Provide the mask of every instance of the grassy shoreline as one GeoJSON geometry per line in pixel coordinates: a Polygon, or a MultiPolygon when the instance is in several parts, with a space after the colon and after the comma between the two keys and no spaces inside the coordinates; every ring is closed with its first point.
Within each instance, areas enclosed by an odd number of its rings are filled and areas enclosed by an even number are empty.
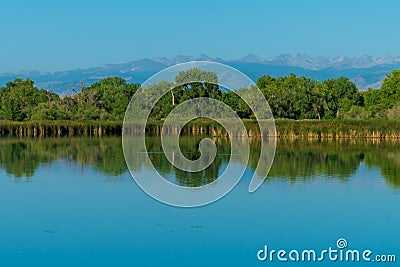
{"type": "Polygon", "coordinates": [[[103,136],[121,135],[122,131],[122,122],[114,121],[93,121],[87,122],[65,121],[32,121],[22,122],[0,121],[0,137],[10,136],[11,137],[52,137],[57,136],[61,137],[66,136],[103,136]]]}
{"type": "MultiPolygon", "coordinates": [[[[399,121],[391,120],[380,120],[376,119],[370,120],[299,120],[277,119],[275,121],[277,137],[282,138],[332,139],[347,138],[390,139],[400,139],[400,125],[399,121]]],[[[36,121],[20,122],[0,121],[0,137],[52,137],[57,136],[61,137],[78,136],[120,136],[122,133],[122,121],[93,121],[87,122],[65,121],[36,121]]],[[[216,136],[225,136],[226,134],[223,128],[217,123],[206,120],[198,119],[187,124],[184,130],[185,134],[210,134],[216,136]]],[[[253,137],[259,137],[260,134],[256,120],[243,120],[249,135],[253,137]]],[[[146,131],[150,133],[157,134],[161,132],[163,121],[149,121],[147,125],[146,131]]]]}

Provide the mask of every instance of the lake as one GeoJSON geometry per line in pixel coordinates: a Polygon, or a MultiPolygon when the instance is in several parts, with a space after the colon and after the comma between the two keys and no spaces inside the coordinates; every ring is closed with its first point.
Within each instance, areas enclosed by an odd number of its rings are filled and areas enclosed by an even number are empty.
{"type": "MultiPolygon", "coordinates": [[[[260,261],[256,254],[267,245],[269,249],[290,251],[312,249],[318,251],[331,247],[337,249],[337,239],[345,238],[349,249],[370,250],[376,255],[400,255],[400,142],[372,140],[339,140],[333,141],[279,140],[273,165],[267,178],[258,191],[250,194],[247,189],[260,153],[260,145],[257,139],[250,139],[252,152],[244,177],[229,194],[212,204],[196,208],[176,208],[156,201],[141,190],[132,178],[126,166],[120,137],[94,138],[0,139],[0,266],[231,266],[283,266],[288,264],[277,259],[260,261]]],[[[181,185],[197,187],[214,181],[229,160],[229,142],[225,139],[217,139],[218,154],[213,164],[203,171],[188,175],[170,165],[162,151],[158,137],[149,137],[146,141],[153,164],[169,181],[181,185]]],[[[197,136],[183,136],[180,143],[183,154],[192,159],[198,157],[196,146],[202,137],[197,136]]],[[[325,259],[323,263],[297,262],[292,264],[300,266],[322,266],[365,265],[365,263],[336,262],[325,259]]],[[[388,267],[396,263],[386,263],[388,267]]]]}

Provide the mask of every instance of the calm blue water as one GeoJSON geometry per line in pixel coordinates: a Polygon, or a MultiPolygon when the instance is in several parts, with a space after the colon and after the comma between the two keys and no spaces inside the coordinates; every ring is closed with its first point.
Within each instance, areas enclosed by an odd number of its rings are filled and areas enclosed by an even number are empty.
{"type": "MultiPolygon", "coordinates": [[[[336,240],[345,237],[351,249],[368,249],[381,254],[396,254],[399,262],[400,236],[400,195],[398,174],[400,155],[397,146],[368,145],[324,144],[310,145],[299,143],[278,145],[277,158],[269,178],[257,192],[250,194],[246,191],[253,171],[250,167],[239,185],[224,198],[208,206],[188,209],[172,207],[156,201],[140,190],[123,166],[110,169],[106,166],[121,159],[120,148],[112,142],[90,141],[81,140],[51,143],[36,145],[35,141],[26,142],[18,140],[1,143],[0,202],[0,266],[222,266],[285,266],[289,264],[304,266],[340,266],[351,265],[366,266],[363,262],[353,264],[340,262],[302,263],[261,262],[257,260],[257,251],[267,245],[272,249],[316,249],[336,248],[336,240]],[[86,146],[89,152],[79,151],[80,146],[86,146]],[[8,155],[22,146],[20,153],[8,155]],[[307,170],[293,165],[308,166],[307,170]],[[46,155],[46,151],[52,151],[51,155],[46,155]],[[380,165],[383,160],[388,164],[380,165]]],[[[396,263],[384,263],[388,266],[396,266],[396,263]]]]}

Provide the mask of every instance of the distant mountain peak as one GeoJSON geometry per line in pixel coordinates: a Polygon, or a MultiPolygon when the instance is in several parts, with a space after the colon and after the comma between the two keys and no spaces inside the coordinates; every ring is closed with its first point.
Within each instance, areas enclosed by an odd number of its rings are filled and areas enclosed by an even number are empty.
{"type": "Polygon", "coordinates": [[[249,54],[246,56],[241,58],[241,61],[251,63],[263,63],[267,61],[263,58],[255,54],[249,54]]]}
{"type": "Polygon", "coordinates": [[[214,60],[210,57],[204,54],[200,54],[200,55],[191,56],[187,55],[179,55],[174,57],[170,59],[170,63],[175,64],[187,62],[192,61],[210,61],[214,60]]]}

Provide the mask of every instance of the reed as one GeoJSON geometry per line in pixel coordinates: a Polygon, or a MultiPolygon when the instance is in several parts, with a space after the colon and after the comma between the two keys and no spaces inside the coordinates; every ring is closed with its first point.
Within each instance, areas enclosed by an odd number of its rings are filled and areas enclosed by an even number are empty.
{"type": "MultiPolygon", "coordinates": [[[[400,139],[400,125],[399,121],[391,120],[379,120],[377,119],[369,120],[296,120],[277,119],[275,121],[277,137],[287,139],[341,139],[361,138],[372,139],[388,139],[386,140],[400,139]]],[[[66,136],[118,136],[122,134],[122,122],[118,121],[94,121],[86,122],[64,121],[36,121],[20,122],[0,121],[0,136],[35,137],[66,136]]],[[[227,136],[226,130],[218,123],[212,120],[206,119],[196,119],[185,125],[181,132],[183,134],[200,135],[227,136]]],[[[257,121],[253,120],[243,120],[246,130],[245,132],[239,127],[233,131],[236,136],[241,136],[248,135],[256,138],[261,136],[257,121]]],[[[160,135],[163,125],[163,121],[157,120],[151,120],[147,122],[145,131],[149,134],[156,135],[160,135]]],[[[143,132],[142,126],[133,126],[129,127],[129,132],[143,132]]],[[[275,133],[269,132],[262,135],[273,137],[275,133]]],[[[177,133],[179,129],[171,129],[167,130],[172,133],[177,133]]]]}
{"type": "Polygon", "coordinates": [[[65,121],[36,121],[18,122],[2,121],[0,124],[0,136],[5,137],[5,136],[24,137],[52,137],[75,136],[100,136],[121,135],[122,126],[122,122],[100,121],[85,122],[65,121]]]}
{"type": "Polygon", "coordinates": [[[285,138],[320,139],[362,138],[373,139],[400,139],[400,125],[399,121],[378,119],[370,120],[339,120],[301,120],[297,121],[293,120],[277,120],[275,121],[278,137],[285,138]]]}
{"type": "MultiPolygon", "coordinates": [[[[355,138],[378,139],[400,139],[400,125],[399,121],[381,120],[376,119],[372,120],[291,120],[279,119],[275,120],[276,130],[276,137],[287,139],[348,139],[355,138]]],[[[201,119],[192,121],[185,126],[182,132],[188,134],[210,134],[214,136],[227,136],[226,131],[219,123],[210,120],[201,119]]],[[[243,120],[247,133],[238,128],[234,133],[238,136],[247,134],[251,137],[259,137],[261,136],[257,121],[253,120],[243,120]]],[[[147,125],[146,132],[156,135],[160,133],[162,128],[162,121],[156,121],[147,125]]],[[[273,137],[274,133],[263,133],[263,135],[273,137]]]]}

